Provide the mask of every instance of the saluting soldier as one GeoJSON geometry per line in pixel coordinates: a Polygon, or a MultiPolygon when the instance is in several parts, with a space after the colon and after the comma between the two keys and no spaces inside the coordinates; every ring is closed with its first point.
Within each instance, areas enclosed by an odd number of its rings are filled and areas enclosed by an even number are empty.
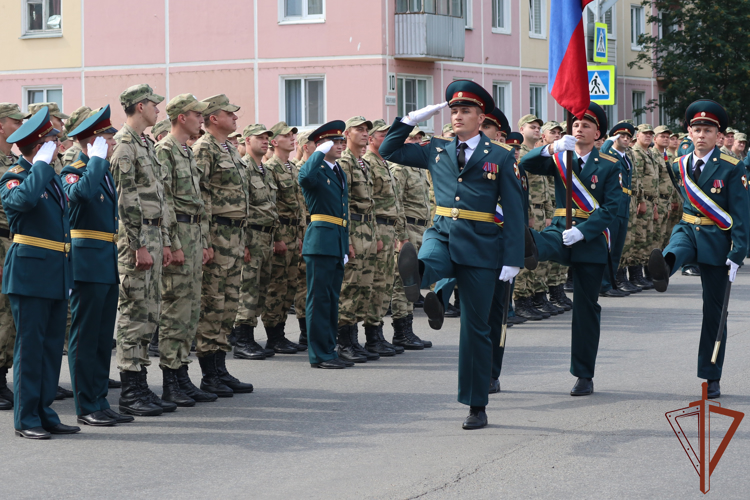
{"type": "Polygon", "coordinates": [[[61,424],[57,413],[50,407],[56,397],[65,332],[65,319],[70,291],[73,287],[70,252],[69,208],[60,179],[52,166],[57,153],[57,136],[59,131],[51,125],[49,111],[45,106],[6,139],[7,143],[16,144],[23,156],[0,179],[0,196],[14,239],[5,258],[2,286],[2,293],[8,296],[15,323],[18,327],[14,350],[14,424],[16,436],[33,439],[48,439],[53,434],[71,434],[79,432],[80,428],[61,424]]]}
{"type": "Polygon", "coordinates": [[[28,106],[29,113],[33,115],[43,108],[48,108],[50,115],[50,121],[55,129],[61,132],[56,139],[58,142],[58,150],[55,157],[53,166],[57,174],[59,174],[64,166],[62,158],[63,156],[59,149],[61,140],[64,139],[64,120],[68,120],[69,116],[61,112],[58,104],[53,102],[45,102],[41,103],[35,103],[28,106]]]}
{"type": "MultiPolygon", "coordinates": [[[[499,280],[510,281],[517,275],[524,261],[524,230],[525,222],[520,175],[510,146],[493,141],[479,130],[487,114],[495,109],[493,98],[482,87],[471,81],[461,80],[451,83],[446,89],[446,102],[414,111],[402,119],[396,119],[380,149],[382,156],[388,160],[418,168],[428,168],[432,173],[437,204],[435,223],[426,233],[418,258],[414,245],[408,242],[402,246],[398,264],[407,299],[413,302],[419,297],[420,283],[425,286],[444,278],[456,277],[458,285],[462,291],[458,402],[470,406],[469,415],[463,423],[463,429],[478,429],[487,425],[486,411],[492,364],[492,343],[488,321],[493,297],[485,291],[494,288],[498,269],[502,269],[499,280]],[[426,145],[405,144],[405,139],[416,124],[438,114],[445,106],[450,106],[452,126],[457,136],[451,140],[435,137],[426,145]],[[502,242],[499,228],[495,221],[498,197],[506,206],[502,242]]],[[[430,292],[425,297],[424,309],[432,328],[441,328],[443,320],[443,307],[436,293],[430,292]]]]}
{"type": "Polygon", "coordinates": [[[634,258],[629,267],[629,280],[632,284],[648,291],[653,288],[652,282],[644,275],[643,268],[647,262],[649,254],[656,240],[655,225],[658,221],[659,177],[659,169],[658,160],[650,149],[654,134],[650,124],[642,124],[637,127],[636,143],[633,149],[635,161],[636,174],[640,180],[639,190],[637,194],[638,204],[634,246],[634,258]]]}
{"type": "MultiPolygon", "coordinates": [[[[70,137],[70,133],[74,130],[89,117],[93,110],[87,106],[81,106],[74,111],[66,121],[64,126],[67,133],[70,137]]],[[[71,146],[67,148],[62,158],[63,167],[71,164],[82,150],[80,144],[74,140],[71,146]]]]}
{"type": "Polygon", "coordinates": [[[712,100],[697,100],[686,109],[686,122],[690,123],[695,149],[691,154],[682,156],[671,165],[673,172],[681,182],[681,189],[684,201],[682,221],[675,227],[669,245],[662,250],[654,249],[649,257],[649,265],[657,292],[667,291],[670,276],[685,263],[697,262],[700,269],[703,292],[703,317],[698,352],[698,377],[708,381],[708,398],[713,399],[720,397],[720,382],[726,349],[727,333],[725,324],[716,364],[711,361],[720,322],[727,281],[733,282],[748,250],[748,236],[749,210],[746,172],[738,160],[721,152],[717,144],[717,137],[726,127],[729,118],[723,107],[712,100]]]}

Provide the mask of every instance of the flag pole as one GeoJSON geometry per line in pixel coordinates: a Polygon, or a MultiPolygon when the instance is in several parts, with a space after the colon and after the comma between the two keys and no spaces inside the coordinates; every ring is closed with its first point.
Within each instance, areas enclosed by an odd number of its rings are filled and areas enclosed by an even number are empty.
{"type": "MultiPolygon", "coordinates": [[[[566,229],[571,229],[572,225],[572,189],[573,155],[571,150],[566,151],[566,187],[567,185],[566,194],[566,229]]],[[[567,120],[567,127],[566,132],[568,135],[572,135],[573,115],[570,111],[566,110],[567,120]]]]}

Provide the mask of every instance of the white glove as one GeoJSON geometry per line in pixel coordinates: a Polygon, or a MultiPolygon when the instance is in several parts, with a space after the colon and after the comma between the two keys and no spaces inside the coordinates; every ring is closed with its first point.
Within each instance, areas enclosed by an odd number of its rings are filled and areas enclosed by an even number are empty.
{"type": "Polygon", "coordinates": [[[98,157],[96,158],[106,159],[108,148],[107,142],[103,137],[99,136],[95,140],[92,144],[87,144],[87,155],[89,158],[98,157]]]}
{"type": "Polygon", "coordinates": [[[502,266],[501,273],[498,280],[512,283],[514,278],[520,271],[520,267],[510,266],[502,266]]]}
{"type": "Polygon", "coordinates": [[[609,139],[613,141],[613,143],[616,143],[618,140],[620,136],[620,134],[618,134],[616,135],[609,138],[609,139]]]}
{"type": "Polygon", "coordinates": [[[321,152],[325,155],[326,154],[330,151],[333,146],[333,141],[329,140],[329,141],[324,142],[318,146],[317,146],[315,151],[317,152],[321,152]]]}
{"type": "Polygon", "coordinates": [[[574,136],[570,135],[565,135],[560,139],[554,142],[554,147],[555,153],[559,153],[565,151],[574,151],[577,140],[574,136]]]}
{"type": "Polygon", "coordinates": [[[53,159],[57,152],[57,144],[54,140],[43,144],[39,150],[36,154],[33,159],[33,163],[40,161],[44,162],[50,165],[52,164],[53,159]]]}
{"type": "Polygon", "coordinates": [[[574,227],[573,228],[563,231],[562,235],[563,237],[563,244],[566,246],[571,246],[576,243],[584,239],[584,237],[580,230],[574,227]]]}
{"type": "Polygon", "coordinates": [[[725,265],[730,266],[729,275],[729,281],[733,283],[735,280],[739,267],[740,266],[729,259],[728,258],[725,265]]]}
{"type": "Polygon", "coordinates": [[[444,108],[448,106],[448,101],[439,104],[431,105],[425,107],[421,109],[410,112],[407,116],[402,118],[402,122],[408,125],[415,126],[420,122],[424,121],[437,114],[444,108]]]}
{"type": "Polygon", "coordinates": [[[345,266],[347,264],[349,259],[347,254],[345,254],[343,260],[345,266]]]}

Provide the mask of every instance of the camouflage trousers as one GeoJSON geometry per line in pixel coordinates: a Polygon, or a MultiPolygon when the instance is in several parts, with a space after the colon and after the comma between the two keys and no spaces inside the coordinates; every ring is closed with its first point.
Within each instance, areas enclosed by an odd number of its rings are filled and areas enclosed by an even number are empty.
{"type": "Polygon", "coordinates": [[[271,280],[273,247],[273,232],[267,234],[247,227],[246,231],[252,231],[252,242],[249,248],[251,259],[249,263],[243,262],[242,267],[238,309],[234,325],[246,324],[257,327],[258,318],[265,305],[266,294],[271,280]]]}
{"type": "MultiPolygon", "coordinates": [[[[16,331],[8,296],[4,294],[0,294],[0,368],[11,368],[13,364],[15,337],[16,339],[16,331]]],[[[3,265],[6,254],[10,247],[11,243],[9,239],[0,237],[0,259],[1,257],[0,265],[3,265]]]]}
{"type": "Polygon", "coordinates": [[[393,290],[395,258],[395,253],[394,242],[396,237],[395,226],[391,226],[380,224],[378,226],[378,239],[382,241],[383,246],[380,252],[376,252],[377,248],[375,248],[375,265],[371,296],[367,308],[367,313],[364,320],[365,326],[378,326],[387,312],[391,299],[393,290]]]}
{"type": "Polygon", "coordinates": [[[339,326],[356,324],[364,320],[367,314],[372,290],[377,258],[376,247],[375,222],[362,222],[352,221],[350,228],[350,245],[354,247],[355,258],[349,260],[345,267],[344,277],[339,299],[339,326]]]}
{"type": "Polygon", "coordinates": [[[567,278],[569,267],[563,265],[556,262],[548,261],[548,265],[547,286],[551,288],[559,285],[563,285],[567,280],[567,278]]]}
{"type": "Polygon", "coordinates": [[[637,217],[637,203],[635,197],[631,197],[629,211],[628,228],[619,267],[635,266],[637,258],[634,245],[636,238],[634,232],[635,232],[637,217]]]}
{"type": "MultiPolygon", "coordinates": [[[[306,262],[304,258],[299,258],[298,270],[297,289],[294,300],[296,315],[298,319],[305,318],[306,314],[307,283],[306,280],[306,262]]],[[[302,238],[304,241],[304,232],[302,238]]]]}
{"type": "Polygon", "coordinates": [[[633,250],[634,254],[631,266],[636,266],[643,265],[647,262],[651,249],[651,245],[654,240],[654,222],[653,218],[654,202],[646,199],[646,210],[645,214],[637,215],[634,236],[633,250]]]}
{"type": "Polygon", "coordinates": [[[227,340],[227,336],[231,333],[237,313],[242,265],[244,253],[244,229],[216,224],[211,228],[211,244],[214,251],[214,259],[208,264],[204,265],[201,289],[201,306],[196,337],[196,356],[203,357],[211,355],[220,350],[228,352],[232,349],[227,340]]]}
{"type": "Polygon", "coordinates": [[[203,252],[200,225],[178,222],[178,233],[185,259],[183,266],[171,265],[164,269],[162,275],[162,303],[159,334],[160,367],[176,370],[185,364],[190,364],[189,357],[191,345],[196,334],[201,305],[202,264],[203,252]]]}
{"type": "MultiPolygon", "coordinates": [[[[550,263],[546,261],[540,262],[535,270],[522,269],[514,281],[515,283],[513,299],[516,300],[533,296],[536,293],[543,292],[547,293],[548,287],[547,282],[550,269],[550,263]]],[[[530,212],[534,220],[534,229],[541,232],[546,226],[546,216],[543,206],[538,205],[530,207],[530,212]]]]}
{"type": "MultiPolygon", "coordinates": [[[[398,253],[394,254],[394,281],[391,304],[392,314],[392,319],[402,319],[413,313],[413,303],[407,301],[405,295],[402,281],[397,268],[397,263],[398,253]]],[[[409,241],[413,244],[418,252],[422,244],[423,234],[427,228],[422,226],[407,224],[406,229],[409,241]]]]}
{"type": "Polygon", "coordinates": [[[151,366],[147,351],[150,340],[159,323],[161,300],[161,282],[163,253],[161,229],[157,226],[143,226],[142,230],[147,233],[147,249],[153,260],[153,266],[147,271],[136,269],[136,253],[127,245],[127,239],[124,235],[124,229],[120,230],[118,266],[120,277],[118,309],[119,314],[116,325],[117,339],[117,363],[119,371],[140,371],[142,366],[151,366]]]}
{"type": "Polygon", "coordinates": [[[272,327],[286,322],[288,312],[294,300],[296,293],[298,274],[298,266],[300,259],[300,253],[299,242],[301,231],[299,226],[280,225],[277,229],[274,237],[275,241],[283,241],[287,247],[286,253],[282,255],[273,253],[271,259],[272,263],[271,276],[265,299],[265,306],[262,312],[262,320],[265,327],[272,327]]]}
{"type": "Polygon", "coordinates": [[[669,243],[672,231],[675,225],[680,222],[683,212],[681,203],[678,203],[678,210],[671,210],[667,219],[667,223],[666,232],[659,248],[664,249],[669,243]]]}

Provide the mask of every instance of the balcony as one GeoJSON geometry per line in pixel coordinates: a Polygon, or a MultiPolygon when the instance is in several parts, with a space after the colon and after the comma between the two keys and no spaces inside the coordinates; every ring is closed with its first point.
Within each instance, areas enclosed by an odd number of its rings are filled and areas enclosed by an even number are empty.
{"type": "Polygon", "coordinates": [[[395,13],[395,58],[422,61],[460,61],[464,60],[465,44],[465,22],[462,17],[421,12],[395,13]]]}

